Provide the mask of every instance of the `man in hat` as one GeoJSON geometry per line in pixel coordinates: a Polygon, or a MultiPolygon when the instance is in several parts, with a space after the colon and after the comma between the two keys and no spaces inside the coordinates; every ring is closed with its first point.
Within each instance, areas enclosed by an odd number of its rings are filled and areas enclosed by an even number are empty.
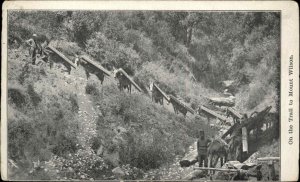
{"type": "Polygon", "coordinates": [[[200,130],[199,133],[199,137],[197,143],[198,159],[199,167],[203,167],[202,166],[204,160],[204,167],[207,167],[207,149],[208,141],[205,137],[205,134],[203,130],[200,130]]]}
{"type": "Polygon", "coordinates": [[[30,55],[31,53],[32,60],[32,64],[35,65],[36,63],[37,54],[39,54],[43,60],[46,58],[45,51],[44,53],[44,48],[48,45],[49,41],[47,40],[46,36],[42,36],[38,37],[37,34],[33,34],[31,38],[25,42],[30,46],[29,51],[30,55]]]}
{"type": "Polygon", "coordinates": [[[78,51],[75,55],[74,64],[77,66],[79,66],[80,62],[80,57],[78,51]]]}

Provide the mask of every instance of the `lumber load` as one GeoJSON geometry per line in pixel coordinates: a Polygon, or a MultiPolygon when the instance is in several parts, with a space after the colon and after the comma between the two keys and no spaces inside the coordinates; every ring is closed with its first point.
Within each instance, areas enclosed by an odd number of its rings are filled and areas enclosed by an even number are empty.
{"type": "Polygon", "coordinates": [[[160,89],[157,85],[153,83],[153,85],[163,96],[168,102],[170,99],[165,92],[160,89]]]}
{"type": "Polygon", "coordinates": [[[209,98],[210,102],[214,105],[220,106],[224,106],[233,107],[235,104],[235,97],[233,96],[229,96],[231,97],[223,97],[213,98],[209,98]]]}
{"type": "Polygon", "coordinates": [[[252,113],[252,114],[250,118],[245,118],[245,122],[244,120],[241,124],[237,123],[232,126],[227,132],[223,134],[222,138],[224,138],[228,135],[233,133],[235,131],[240,130],[244,127],[246,127],[247,131],[251,131],[251,130],[261,126],[264,123],[262,122],[261,122],[264,118],[269,112],[271,110],[272,106],[268,106],[263,110],[259,112],[256,112],[252,113]],[[256,115],[257,116],[252,116],[255,113],[256,115]]]}
{"type": "Polygon", "coordinates": [[[76,65],[70,60],[55,48],[50,45],[47,47],[49,49],[61,58],[63,59],[61,60],[63,60],[74,68],[76,69],[76,65]]]}
{"type": "Polygon", "coordinates": [[[239,119],[242,119],[243,116],[241,114],[231,107],[228,107],[227,110],[229,113],[230,114],[239,119]]]}
{"type": "Polygon", "coordinates": [[[263,110],[259,112],[255,112],[250,115],[250,118],[246,119],[247,120],[243,123],[243,127],[244,125],[249,131],[255,128],[261,127],[263,126],[263,122],[262,121],[269,112],[271,110],[272,106],[269,106],[267,107],[263,110]],[[252,115],[255,114],[254,116],[252,115]]]}
{"type": "Polygon", "coordinates": [[[194,110],[189,107],[182,102],[172,95],[169,95],[170,101],[172,100],[173,101],[177,103],[177,104],[182,106],[183,107],[192,114],[196,113],[194,111],[194,110]]]}
{"type": "Polygon", "coordinates": [[[192,151],[182,158],[179,163],[181,167],[188,167],[196,163],[197,162],[197,158],[198,154],[197,150],[194,150],[192,151]]]}
{"type": "Polygon", "coordinates": [[[214,111],[211,110],[204,106],[200,106],[200,111],[198,112],[204,112],[204,113],[214,117],[220,119],[220,120],[225,122],[227,119],[223,116],[219,114],[214,111]]]}
{"type": "Polygon", "coordinates": [[[89,56],[84,55],[80,57],[83,59],[83,60],[97,68],[105,74],[105,75],[110,76],[110,72],[103,67],[98,63],[88,57],[89,56]]]}
{"type": "Polygon", "coordinates": [[[142,90],[133,80],[121,67],[118,71],[118,72],[122,72],[125,77],[130,81],[139,92],[142,92],[142,90]]]}
{"type": "Polygon", "coordinates": [[[238,123],[237,123],[235,124],[228,129],[221,137],[223,139],[228,135],[234,132],[232,131],[235,131],[237,127],[238,128],[240,124],[238,123]]]}

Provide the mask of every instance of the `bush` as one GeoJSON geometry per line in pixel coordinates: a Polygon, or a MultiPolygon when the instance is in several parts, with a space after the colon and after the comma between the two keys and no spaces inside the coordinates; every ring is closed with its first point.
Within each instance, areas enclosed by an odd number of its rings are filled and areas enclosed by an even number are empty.
{"type": "Polygon", "coordinates": [[[113,40],[109,39],[103,34],[100,32],[96,32],[87,42],[87,47],[86,49],[89,54],[90,55],[95,58],[95,60],[100,62],[103,65],[109,69],[111,69],[114,67],[119,68],[123,68],[128,74],[133,75],[134,71],[136,70],[137,66],[141,64],[141,60],[137,52],[130,47],[128,47],[123,44],[113,40]]]}
{"type": "Polygon", "coordinates": [[[87,94],[89,94],[97,96],[99,95],[99,89],[98,91],[97,87],[95,83],[87,83],[86,87],[85,88],[87,94]]]}
{"type": "Polygon", "coordinates": [[[22,90],[15,88],[9,88],[8,90],[8,94],[9,102],[13,103],[14,104],[18,107],[22,107],[26,102],[26,97],[24,93],[23,94],[22,90]]]}
{"type": "Polygon", "coordinates": [[[41,98],[35,91],[32,85],[30,85],[32,84],[28,85],[27,90],[27,92],[30,97],[32,103],[35,107],[40,103],[42,99],[41,98]]]}

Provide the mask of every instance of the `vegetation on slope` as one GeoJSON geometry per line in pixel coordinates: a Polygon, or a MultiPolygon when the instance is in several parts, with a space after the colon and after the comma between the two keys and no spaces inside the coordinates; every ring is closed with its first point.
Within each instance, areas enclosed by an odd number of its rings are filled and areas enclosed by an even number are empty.
{"type": "MultiPolygon", "coordinates": [[[[128,172],[127,179],[138,179],[141,171],[156,168],[173,160],[175,156],[183,154],[188,146],[193,142],[198,129],[211,130],[197,117],[189,117],[185,119],[172,113],[151,101],[146,94],[129,94],[118,91],[115,81],[105,79],[103,87],[96,81],[79,81],[85,76],[82,70],[71,71],[78,80],[72,81],[56,69],[52,70],[45,64],[38,66],[32,66],[23,42],[34,33],[44,34],[51,40],[51,44],[72,60],[75,54],[87,54],[110,71],[114,68],[122,68],[133,77],[147,94],[150,81],[157,81],[163,90],[182,99],[194,109],[206,102],[206,97],[220,95],[221,81],[236,80],[234,92],[237,98],[237,107],[240,111],[245,112],[270,103],[276,111],[278,100],[279,74],[278,63],[280,59],[279,42],[279,13],[253,13],[165,12],[145,11],[132,12],[42,11],[10,11],[9,16],[9,48],[8,53],[9,113],[8,118],[9,158],[15,161],[20,168],[17,172],[11,174],[13,178],[40,179],[66,178],[73,179],[84,179],[88,178],[107,179],[112,175],[110,170],[115,164],[109,155],[98,155],[97,152],[102,144],[112,155],[117,149],[120,166],[128,172]],[[85,88],[92,105],[97,108],[96,135],[92,140],[91,149],[84,149],[78,140],[79,126],[81,121],[78,113],[79,107],[78,99],[80,95],[74,92],[78,91],[78,87],[85,88]],[[39,161],[46,162],[41,170],[36,170],[34,162],[39,161]]],[[[57,61],[58,57],[51,58],[57,61]]]]}

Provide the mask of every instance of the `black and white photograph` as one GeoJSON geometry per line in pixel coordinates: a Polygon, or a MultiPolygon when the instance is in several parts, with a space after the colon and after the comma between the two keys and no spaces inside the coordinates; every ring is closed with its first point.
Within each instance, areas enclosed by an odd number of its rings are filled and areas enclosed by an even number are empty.
{"type": "MultiPolygon", "coordinates": [[[[81,180],[159,180],[234,181],[281,181],[281,126],[283,122],[281,116],[282,89],[288,90],[288,84],[282,86],[281,79],[283,74],[282,69],[282,12],[278,10],[135,10],[128,9],[120,10],[68,9],[67,4],[65,9],[10,8],[6,10],[7,31],[6,44],[6,123],[6,180],[81,180]]],[[[298,144],[300,142],[292,138],[289,142],[298,144]]]]}

